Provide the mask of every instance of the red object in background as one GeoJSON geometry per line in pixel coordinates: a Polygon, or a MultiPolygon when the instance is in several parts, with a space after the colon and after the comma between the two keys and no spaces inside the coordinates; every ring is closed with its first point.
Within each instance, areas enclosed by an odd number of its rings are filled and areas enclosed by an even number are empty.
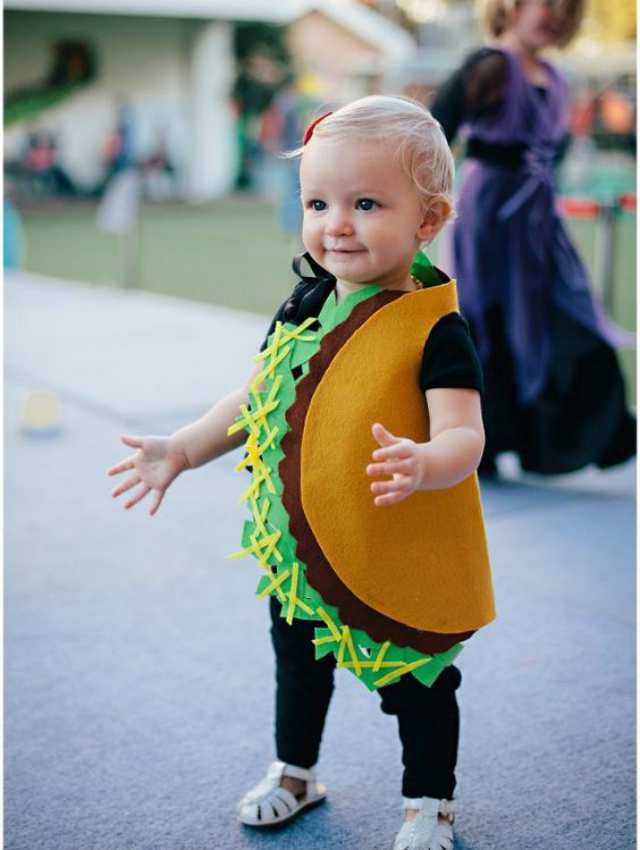
{"type": "Polygon", "coordinates": [[[576,101],[572,107],[569,122],[570,133],[573,137],[577,138],[589,136],[593,129],[596,113],[597,104],[595,99],[591,97],[587,97],[576,101]]]}
{"type": "MultiPolygon", "coordinates": [[[[569,217],[576,218],[594,218],[598,216],[600,211],[600,207],[599,203],[593,200],[585,198],[575,198],[563,197],[559,199],[559,205],[562,213],[569,217]]],[[[637,211],[637,195],[630,193],[624,193],[618,197],[617,202],[618,208],[624,211],[634,213],[637,211]]]]}
{"type": "Polygon", "coordinates": [[[619,91],[609,90],[601,95],[600,100],[600,114],[603,125],[610,132],[616,134],[626,134],[632,131],[634,124],[634,109],[628,97],[619,91]]]}
{"type": "Polygon", "coordinates": [[[625,193],[619,197],[618,202],[621,209],[630,212],[637,212],[637,195],[629,193],[625,193]]]}
{"type": "Polygon", "coordinates": [[[260,127],[259,139],[266,146],[273,149],[277,148],[284,124],[284,117],[282,111],[272,107],[264,113],[260,127]]]}
{"type": "Polygon", "coordinates": [[[598,203],[590,199],[580,198],[572,198],[564,197],[559,199],[560,208],[565,215],[576,218],[592,218],[597,217],[600,208],[598,203]]]}

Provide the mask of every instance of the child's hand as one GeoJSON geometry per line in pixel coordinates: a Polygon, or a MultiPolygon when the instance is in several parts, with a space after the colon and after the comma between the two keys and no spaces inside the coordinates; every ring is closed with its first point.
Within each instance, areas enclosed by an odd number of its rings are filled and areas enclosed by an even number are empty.
{"type": "Polygon", "coordinates": [[[120,437],[124,444],[137,450],[134,454],[109,469],[108,473],[111,477],[129,470],[134,470],[133,474],[112,491],[112,496],[116,498],[137,485],[142,485],[124,505],[125,509],[129,509],[148,495],[152,490],[156,491],[150,510],[151,515],[155,514],[160,506],[166,490],[175,478],[189,465],[186,455],[176,447],[170,438],[152,436],[143,438],[124,435],[120,437]]]}
{"type": "Polygon", "coordinates": [[[422,446],[407,438],[396,437],[377,422],[372,428],[373,435],[382,448],[373,451],[372,456],[376,463],[368,464],[366,471],[369,476],[391,476],[390,480],[372,482],[371,491],[377,496],[374,500],[375,505],[382,506],[395,504],[405,499],[420,487],[423,467],[422,446]]]}

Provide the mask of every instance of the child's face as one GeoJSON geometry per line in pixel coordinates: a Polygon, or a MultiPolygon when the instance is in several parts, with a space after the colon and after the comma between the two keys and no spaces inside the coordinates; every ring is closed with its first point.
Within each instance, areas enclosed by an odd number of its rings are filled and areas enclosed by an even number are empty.
{"type": "Polygon", "coordinates": [[[312,137],[303,151],[300,174],[303,209],[303,242],[313,258],[340,281],[361,284],[376,284],[384,288],[397,288],[407,281],[412,260],[421,243],[435,236],[433,225],[427,226],[421,198],[409,177],[395,160],[389,143],[348,139],[326,139],[312,137]]]}
{"type": "Polygon", "coordinates": [[[531,48],[536,50],[556,44],[564,37],[567,25],[567,21],[560,12],[557,3],[552,0],[521,0],[516,6],[514,11],[513,26],[522,41],[531,48]]]}

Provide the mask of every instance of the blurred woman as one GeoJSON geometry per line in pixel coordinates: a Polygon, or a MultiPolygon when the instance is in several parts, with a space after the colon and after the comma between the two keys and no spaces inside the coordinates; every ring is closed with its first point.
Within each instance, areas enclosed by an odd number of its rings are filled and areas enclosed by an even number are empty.
{"type": "Polygon", "coordinates": [[[635,421],[626,410],[623,381],[614,349],[624,335],[615,329],[591,294],[587,276],[556,207],[554,168],[566,144],[569,107],[568,89],[557,68],[539,54],[545,48],[566,46],[578,31],[583,13],[583,0],[479,0],[480,17],[493,39],[491,45],[474,52],[440,91],[431,109],[451,142],[462,126],[467,134],[467,155],[452,239],[450,264],[459,281],[460,306],[471,327],[485,370],[484,414],[487,442],[481,470],[487,474],[496,472],[495,457],[503,451],[516,451],[523,469],[545,474],[566,473],[593,463],[604,469],[635,455],[635,421]]]}

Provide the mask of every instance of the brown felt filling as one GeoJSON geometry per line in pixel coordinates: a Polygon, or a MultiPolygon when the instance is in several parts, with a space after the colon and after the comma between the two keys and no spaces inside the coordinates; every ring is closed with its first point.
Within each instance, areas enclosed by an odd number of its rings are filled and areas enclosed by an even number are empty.
{"type": "Polygon", "coordinates": [[[310,360],[310,371],[296,386],[296,400],[285,416],[291,429],[280,443],[285,456],[278,467],[283,486],[283,503],[290,517],[290,530],[297,543],[296,550],[298,556],[306,565],[306,579],[327,603],[338,608],[342,621],[352,628],[362,629],[374,640],[382,642],[389,640],[399,647],[409,647],[427,654],[442,652],[472,635],[473,631],[454,634],[444,634],[415,629],[388,617],[362,602],[341,580],[325,557],[303,511],[301,488],[301,451],[305,420],[314,393],[332,360],[346,342],[377,310],[403,296],[403,292],[382,292],[355,306],[349,317],[323,338],[319,352],[310,360]]]}

